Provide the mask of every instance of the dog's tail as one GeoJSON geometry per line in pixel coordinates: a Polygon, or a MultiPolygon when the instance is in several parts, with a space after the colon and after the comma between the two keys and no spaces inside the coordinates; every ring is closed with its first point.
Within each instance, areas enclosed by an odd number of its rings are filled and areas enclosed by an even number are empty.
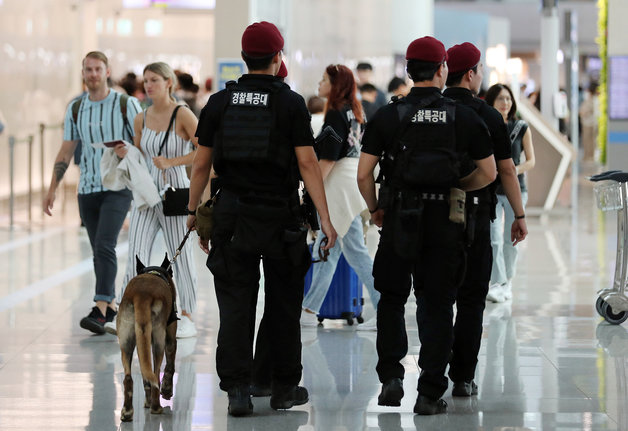
{"type": "Polygon", "coordinates": [[[151,350],[152,352],[152,325],[151,306],[152,299],[149,298],[136,296],[134,301],[135,317],[135,330],[138,355],[142,377],[146,381],[150,382],[152,387],[159,387],[158,379],[153,370],[151,350]]]}

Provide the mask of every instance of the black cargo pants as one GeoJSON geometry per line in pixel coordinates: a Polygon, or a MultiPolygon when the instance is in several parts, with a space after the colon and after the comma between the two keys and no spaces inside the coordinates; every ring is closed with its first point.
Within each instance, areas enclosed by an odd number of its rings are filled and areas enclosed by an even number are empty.
{"type": "Polygon", "coordinates": [[[262,258],[265,277],[267,319],[271,355],[273,367],[272,374],[273,382],[282,385],[295,385],[300,381],[302,369],[301,360],[300,319],[304,277],[311,260],[304,236],[299,234],[298,224],[284,200],[284,206],[262,208],[258,199],[250,196],[244,197],[222,190],[214,209],[215,228],[211,240],[212,247],[206,263],[213,275],[220,315],[216,364],[221,389],[228,391],[232,386],[250,383],[253,354],[251,331],[255,316],[251,311],[251,305],[259,287],[259,265],[262,258]]]}
{"type": "Polygon", "coordinates": [[[456,302],[457,313],[454,328],[454,340],[449,372],[449,377],[453,382],[470,381],[474,378],[481,342],[483,328],[482,324],[492,265],[492,251],[490,235],[490,205],[482,202],[478,207],[476,214],[474,240],[467,249],[467,266],[464,280],[457,293],[456,302]]]}
{"type": "Polygon", "coordinates": [[[418,257],[408,259],[398,254],[394,243],[399,237],[392,232],[396,215],[393,211],[386,214],[373,270],[375,289],[382,293],[377,312],[377,347],[378,357],[377,372],[382,383],[392,378],[404,378],[404,368],[400,361],[407,355],[408,345],[404,315],[404,307],[412,285],[411,276],[413,277],[417,308],[416,316],[421,346],[419,357],[420,376],[418,380],[418,390],[420,394],[433,398],[440,398],[448,386],[445,370],[449,361],[453,339],[453,307],[464,264],[463,235],[462,226],[448,221],[449,207],[446,202],[432,202],[426,201],[422,212],[421,227],[421,242],[418,246],[418,257]]]}

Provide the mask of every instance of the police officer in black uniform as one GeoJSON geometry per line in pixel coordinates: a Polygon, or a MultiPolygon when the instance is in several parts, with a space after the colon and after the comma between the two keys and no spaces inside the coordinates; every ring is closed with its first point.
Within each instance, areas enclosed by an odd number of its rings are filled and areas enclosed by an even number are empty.
{"type": "Polygon", "coordinates": [[[201,241],[201,247],[209,254],[207,265],[213,275],[220,315],[216,364],[221,389],[228,392],[230,415],[237,416],[251,414],[253,409],[250,394],[251,365],[253,354],[250,325],[251,318],[250,303],[259,286],[259,262],[263,261],[272,359],[272,392],[270,404],[273,409],[286,409],[308,402],[308,391],[298,385],[302,373],[300,331],[300,318],[304,279],[311,260],[306,244],[307,230],[301,224],[298,191],[298,170],[321,216],[321,227],[329,239],[328,247],[332,247],[337,235],[330,222],[320,172],[314,151],[310,120],[304,100],[276,77],[282,60],[283,38],[274,24],[262,22],[248,26],[242,37],[242,56],[249,71],[236,82],[229,83],[226,89],[213,95],[201,112],[197,134],[200,146],[193,164],[190,191],[188,227],[196,225],[195,212],[208,179],[212,162],[221,184],[213,210],[214,224],[209,251],[207,241],[201,241]]]}
{"type": "MultiPolygon", "coordinates": [[[[489,286],[492,264],[492,251],[490,233],[490,223],[494,216],[496,198],[494,184],[482,189],[467,193],[467,213],[470,232],[468,236],[467,261],[467,268],[464,280],[458,291],[456,302],[457,313],[454,328],[454,341],[450,363],[449,376],[454,385],[452,391],[452,396],[466,396],[477,395],[478,391],[474,378],[481,341],[483,314],[489,286]]],[[[527,230],[519,183],[514,163],[511,157],[510,144],[506,126],[500,113],[476,96],[481,86],[483,78],[483,66],[480,61],[481,53],[473,44],[467,42],[452,47],[447,51],[449,71],[445,96],[473,109],[482,119],[487,126],[490,133],[499,176],[516,216],[511,229],[511,236],[515,244],[526,238],[527,230]]]]}
{"type": "Polygon", "coordinates": [[[448,386],[445,370],[449,361],[453,338],[453,306],[464,269],[464,229],[460,219],[464,190],[476,190],[495,180],[496,169],[488,132],[485,125],[473,111],[442,96],[441,91],[445,84],[448,72],[446,51],[441,42],[431,37],[423,37],[412,42],[406,50],[407,72],[415,84],[408,96],[380,109],[366,128],[358,170],[358,184],[376,225],[382,226],[381,237],[374,263],[375,288],[382,294],[377,312],[377,349],[379,358],[376,370],[383,385],[378,401],[378,405],[399,406],[403,393],[404,366],[400,362],[408,353],[404,314],[404,307],[412,285],[412,275],[417,303],[417,320],[421,345],[419,364],[418,397],[413,411],[419,414],[436,414],[446,412],[446,403],[440,398],[448,386]],[[383,179],[378,201],[376,197],[373,170],[382,158],[383,179]]]}

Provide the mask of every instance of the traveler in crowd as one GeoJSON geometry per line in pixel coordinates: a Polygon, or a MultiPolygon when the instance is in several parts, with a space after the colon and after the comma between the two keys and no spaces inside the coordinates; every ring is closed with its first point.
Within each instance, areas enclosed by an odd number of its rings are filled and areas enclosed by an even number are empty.
{"type": "Polygon", "coordinates": [[[117,270],[116,243],[131,202],[131,192],[127,189],[116,191],[107,190],[102,184],[100,166],[103,150],[92,145],[119,140],[133,141],[133,129],[131,125],[140,109],[138,100],[109,88],[107,80],[110,75],[108,59],[101,51],[91,51],[84,57],[82,64],[82,75],[87,91],[85,95],[69,105],[66,110],[64,123],[63,142],[55,160],[54,170],[49,189],[43,199],[43,211],[51,217],[57,189],[72,159],[78,140],[82,146],[78,192],[79,212],[88,234],[92,250],[96,282],[94,299],[95,305],[89,314],[80,321],[80,327],[101,335],[105,332],[104,323],[113,321],[116,314],[115,295],[115,281],[117,270]]]}
{"type": "Polygon", "coordinates": [[[192,75],[177,70],[175,73],[178,84],[175,90],[175,98],[186,103],[198,118],[201,107],[198,106],[197,100],[200,87],[194,81],[192,75]]]}
{"type": "Polygon", "coordinates": [[[600,113],[598,82],[591,82],[582,102],[579,108],[579,113],[582,130],[582,134],[583,162],[590,162],[594,161],[595,154],[595,150],[597,146],[598,124],[600,113]]]}
{"type": "MultiPolygon", "coordinates": [[[[477,395],[478,391],[474,378],[482,336],[484,310],[491,276],[492,258],[490,227],[494,218],[496,198],[493,184],[481,189],[466,193],[468,234],[467,238],[467,260],[465,276],[456,296],[456,317],[454,327],[454,341],[450,363],[449,376],[453,383],[452,395],[457,396],[466,396],[477,395]]],[[[519,185],[510,151],[510,144],[505,124],[499,112],[477,97],[483,80],[483,65],[481,61],[481,52],[472,44],[467,42],[452,47],[447,51],[449,72],[444,95],[474,110],[487,126],[490,134],[499,177],[508,198],[517,215],[512,223],[508,237],[517,244],[527,236],[527,229],[519,185]]]]}
{"type": "MultiPolygon", "coordinates": [[[[325,109],[325,121],[321,132],[316,139],[316,149],[324,182],[326,195],[331,219],[338,235],[336,246],[330,249],[330,253],[326,260],[314,264],[311,287],[303,301],[302,325],[315,326],[319,324],[316,315],[320,310],[331,284],[341,253],[357,274],[361,282],[366,286],[375,310],[379,299],[379,293],[374,289],[372,271],[373,263],[365,243],[362,218],[360,213],[367,208],[355,181],[365,120],[361,105],[356,96],[357,89],[351,70],[343,65],[330,65],[325,69],[318,91],[319,95],[327,98],[325,109]]],[[[317,251],[326,236],[319,230],[313,249],[317,251]]],[[[361,324],[358,328],[375,330],[375,319],[361,324]]]]}
{"type": "Polygon", "coordinates": [[[361,103],[364,114],[367,121],[373,116],[379,107],[376,101],[378,94],[378,90],[373,84],[368,83],[362,84],[359,88],[361,103]]]}
{"type": "MultiPolygon", "coordinates": [[[[490,286],[487,298],[494,302],[503,302],[512,298],[512,280],[516,272],[517,252],[516,244],[509,236],[510,225],[523,214],[518,208],[514,208],[506,195],[507,191],[503,184],[496,188],[497,197],[496,218],[491,224],[491,239],[493,254],[493,261],[490,286]]],[[[527,187],[524,173],[532,169],[535,164],[535,157],[531,131],[525,121],[516,118],[517,107],[512,91],[506,84],[494,84],[487,92],[485,100],[487,104],[497,109],[500,113],[507,127],[507,131],[511,145],[511,153],[516,169],[520,188],[523,207],[525,207],[528,198],[527,187]]]]}
{"type": "Polygon", "coordinates": [[[409,87],[404,79],[397,77],[391,79],[388,85],[388,92],[390,96],[405,97],[408,93],[410,91],[410,87],[409,87]]]}
{"type": "Polygon", "coordinates": [[[268,304],[272,377],[270,405],[273,409],[286,409],[306,403],[309,399],[307,389],[298,385],[302,375],[300,329],[299,323],[304,281],[311,259],[306,243],[307,231],[299,217],[298,170],[320,215],[322,230],[329,239],[326,249],[335,246],[336,234],[329,217],[321,175],[314,150],[309,116],[304,100],[276,77],[282,61],[283,38],[275,25],[267,22],[258,22],[247,27],[242,36],[242,55],[249,72],[223,90],[211,96],[201,113],[198,129],[199,147],[193,164],[190,188],[188,227],[195,227],[196,211],[208,180],[212,163],[221,184],[213,210],[213,230],[210,235],[211,251],[207,238],[201,238],[200,247],[209,254],[207,265],[213,275],[220,315],[220,325],[216,355],[216,367],[221,389],[228,393],[230,416],[250,415],[253,411],[250,393],[251,369],[253,350],[250,334],[251,302],[259,287],[259,265],[262,258],[265,278],[265,300],[268,304]]]}
{"type": "MultiPolygon", "coordinates": [[[[157,190],[164,190],[170,186],[179,189],[189,188],[189,180],[185,169],[185,165],[191,165],[195,155],[197,119],[191,110],[178,104],[173,95],[177,79],[171,67],[162,61],[146,65],[143,72],[144,86],[153,104],[135,117],[134,126],[134,145],[144,156],[151,176],[157,190]]],[[[136,266],[136,256],[143,262],[149,262],[152,248],[158,232],[162,231],[168,254],[172,258],[186,232],[187,215],[183,213],[176,215],[165,215],[162,201],[152,207],[141,207],[134,201],[131,207],[129,231],[129,247],[126,272],[118,299],[121,300],[127,283],[137,275],[136,266]]],[[[192,243],[187,242],[173,266],[173,272],[181,316],[177,326],[177,338],[195,337],[197,333],[192,317],[197,305],[197,285],[196,266],[194,262],[192,243]]],[[[119,158],[124,158],[129,150],[126,145],[120,144],[113,149],[119,158]]],[[[107,332],[116,333],[116,321],[105,324],[107,332]]]]}
{"type": "Polygon", "coordinates": [[[401,362],[408,352],[404,308],[413,283],[417,304],[416,315],[421,345],[418,362],[421,373],[418,380],[418,395],[413,412],[422,415],[445,413],[448,405],[441,398],[448,386],[445,371],[450,358],[453,341],[453,306],[464,269],[464,192],[480,189],[496,179],[496,170],[489,133],[481,119],[470,109],[442,96],[441,91],[448,77],[447,54],[442,43],[428,35],[409,44],[406,55],[408,75],[415,83],[407,97],[381,108],[366,128],[358,171],[358,183],[374,223],[383,228],[373,267],[375,287],[381,294],[377,312],[377,350],[379,359],[376,369],[383,386],[377,403],[384,406],[399,406],[403,395],[404,366],[401,362]],[[374,168],[382,160],[383,178],[377,201],[375,189],[374,168]]]}
{"type": "MultiPolygon", "coordinates": [[[[360,86],[367,84],[372,84],[373,67],[370,63],[366,62],[359,62],[356,67],[357,83],[360,86]]],[[[376,87],[377,94],[376,99],[374,103],[377,110],[380,107],[385,105],[387,101],[385,93],[376,87]]]]}

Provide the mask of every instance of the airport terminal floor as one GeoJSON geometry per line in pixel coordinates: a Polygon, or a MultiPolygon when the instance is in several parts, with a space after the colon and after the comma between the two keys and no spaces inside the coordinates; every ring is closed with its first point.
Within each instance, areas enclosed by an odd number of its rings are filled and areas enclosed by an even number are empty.
{"type": "MultiPolygon", "coordinates": [[[[628,335],[626,325],[609,325],[595,313],[596,290],[612,285],[616,251],[616,213],[597,211],[590,182],[580,179],[578,211],[557,210],[544,217],[528,216],[529,238],[521,244],[518,272],[513,284],[514,299],[502,304],[486,304],[484,333],[476,378],[480,394],[471,398],[452,398],[451,385],[444,397],[449,405],[449,414],[426,417],[414,415],[419,347],[412,296],[405,310],[411,345],[406,360],[405,396],[399,408],[377,406],[380,385],[376,373],[375,332],[360,331],[340,321],[325,321],[323,327],[303,329],[303,383],[311,392],[308,404],[278,413],[269,407],[269,398],[254,398],[254,416],[233,419],[227,415],[227,395],[219,390],[215,367],[215,349],[219,320],[212,279],[204,264],[205,255],[197,249],[199,307],[195,315],[198,337],[179,340],[173,398],[163,402],[164,414],[154,415],[144,408],[138,361],[134,359],[135,415],[132,423],[120,423],[123,394],[123,373],[117,339],[111,335],[94,336],[79,327],[79,321],[91,308],[94,278],[87,235],[79,226],[75,197],[67,196],[65,210],[59,206],[56,216],[42,224],[36,211],[30,231],[20,224],[13,230],[0,228],[0,431],[119,430],[227,430],[231,431],[268,430],[379,430],[500,430],[628,430],[628,335]]],[[[126,263],[126,231],[122,232],[118,245],[119,283],[126,263]]],[[[25,211],[16,214],[18,220],[27,216],[25,211]]],[[[377,238],[376,232],[369,231],[368,239],[377,238]]],[[[373,310],[366,307],[367,319],[373,310]]],[[[7,215],[1,215],[5,227],[7,215]]]]}

